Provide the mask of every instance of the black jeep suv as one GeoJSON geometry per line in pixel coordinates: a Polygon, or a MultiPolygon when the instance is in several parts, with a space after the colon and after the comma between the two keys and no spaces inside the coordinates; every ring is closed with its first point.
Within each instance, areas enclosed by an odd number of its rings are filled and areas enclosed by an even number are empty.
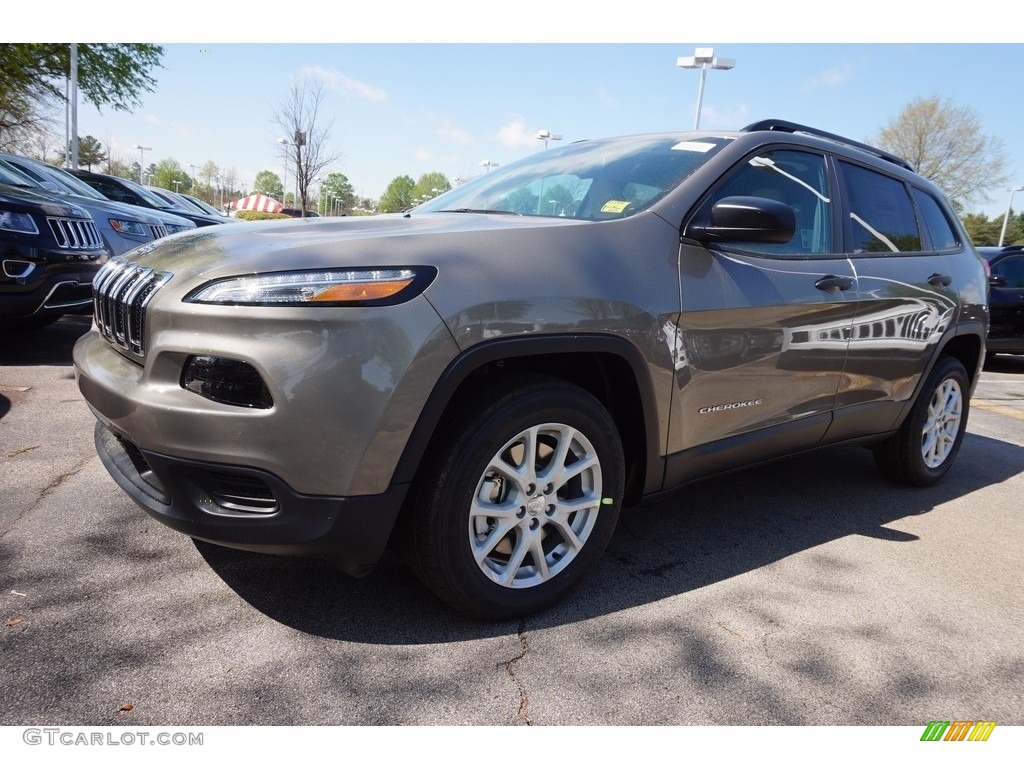
{"type": "Polygon", "coordinates": [[[89,213],[82,208],[31,191],[6,184],[0,172],[0,327],[37,327],[51,323],[65,314],[87,312],[92,304],[92,280],[109,255],[89,213]]]}

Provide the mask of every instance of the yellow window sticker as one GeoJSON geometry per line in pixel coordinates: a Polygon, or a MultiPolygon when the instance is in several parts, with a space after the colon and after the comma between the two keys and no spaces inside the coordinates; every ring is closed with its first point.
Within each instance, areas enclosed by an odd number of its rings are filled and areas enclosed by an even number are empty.
{"type": "Polygon", "coordinates": [[[603,204],[600,210],[603,213],[621,213],[631,204],[629,201],[609,200],[603,204]]]}

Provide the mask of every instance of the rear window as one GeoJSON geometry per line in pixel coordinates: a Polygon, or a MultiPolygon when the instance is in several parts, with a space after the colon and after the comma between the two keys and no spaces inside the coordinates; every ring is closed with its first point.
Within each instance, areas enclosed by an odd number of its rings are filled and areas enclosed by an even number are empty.
{"type": "Polygon", "coordinates": [[[838,162],[842,172],[842,180],[849,206],[849,218],[846,225],[852,253],[880,253],[921,252],[922,242],[913,204],[904,183],[898,179],[858,166],[843,162],[838,162]]]}

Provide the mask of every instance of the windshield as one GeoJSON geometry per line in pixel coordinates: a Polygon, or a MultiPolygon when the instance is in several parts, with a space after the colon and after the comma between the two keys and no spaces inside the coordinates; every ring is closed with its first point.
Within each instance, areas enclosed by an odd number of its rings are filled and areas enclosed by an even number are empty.
{"type": "Polygon", "coordinates": [[[546,150],[505,167],[500,167],[415,208],[415,212],[447,211],[499,213],[595,220],[626,217],[648,207],[681,183],[731,139],[720,137],[689,137],[658,135],[574,143],[557,149],[546,150]]]}
{"type": "Polygon", "coordinates": [[[11,165],[6,161],[0,159],[0,183],[12,186],[21,187],[26,187],[38,189],[40,185],[22,172],[11,165]]]}
{"type": "Polygon", "coordinates": [[[40,173],[48,177],[53,181],[67,188],[78,195],[98,200],[106,200],[108,199],[85,182],[62,169],[52,166],[35,166],[40,173]]]}
{"type": "Polygon", "coordinates": [[[126,179],[120,179],[120,182],[129,188],[139,197],[153,207],[171,211],[175,206],[165,200],[141,185],[126,179]]]}

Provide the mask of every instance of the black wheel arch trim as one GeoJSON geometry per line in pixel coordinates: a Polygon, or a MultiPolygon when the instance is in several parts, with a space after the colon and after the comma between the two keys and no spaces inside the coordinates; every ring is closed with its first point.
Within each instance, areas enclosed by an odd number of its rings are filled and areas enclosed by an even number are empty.
{"type": "Polygon", "coordinates": [[[645,472],[641,492],[645,494],[661,490],[664,478],[664,458],[658,442],[658,420],[654,387],[643,353],[622,337],[604,334],[547,334],[534,336],[497,339],[480,343],[465,350],[452,361],[439,378],[422,409],[393,475],[392,484],[412,481],[445,412],[460,386],[475,372],[487,365],[514,358],[579,354],[608,354],[622,359],[629,367],[640,395],[645,431],[645,472]]]}
{"type": "Polygon", "coordinates": [[[971,392],[972,396],[984,363],[987,331],[982,322],[971,319],[956,323],[946,330],[936,347],[936,351],[923,371],[912,396],[905,401],[902,409],[892,428],[897,429],[907,416],[920,395],[932,371],[946,352],[953,340],[962,337],[975,336],[980,340],[979,358],[974,371],[965,365],[971,385],[971,392]]]}

